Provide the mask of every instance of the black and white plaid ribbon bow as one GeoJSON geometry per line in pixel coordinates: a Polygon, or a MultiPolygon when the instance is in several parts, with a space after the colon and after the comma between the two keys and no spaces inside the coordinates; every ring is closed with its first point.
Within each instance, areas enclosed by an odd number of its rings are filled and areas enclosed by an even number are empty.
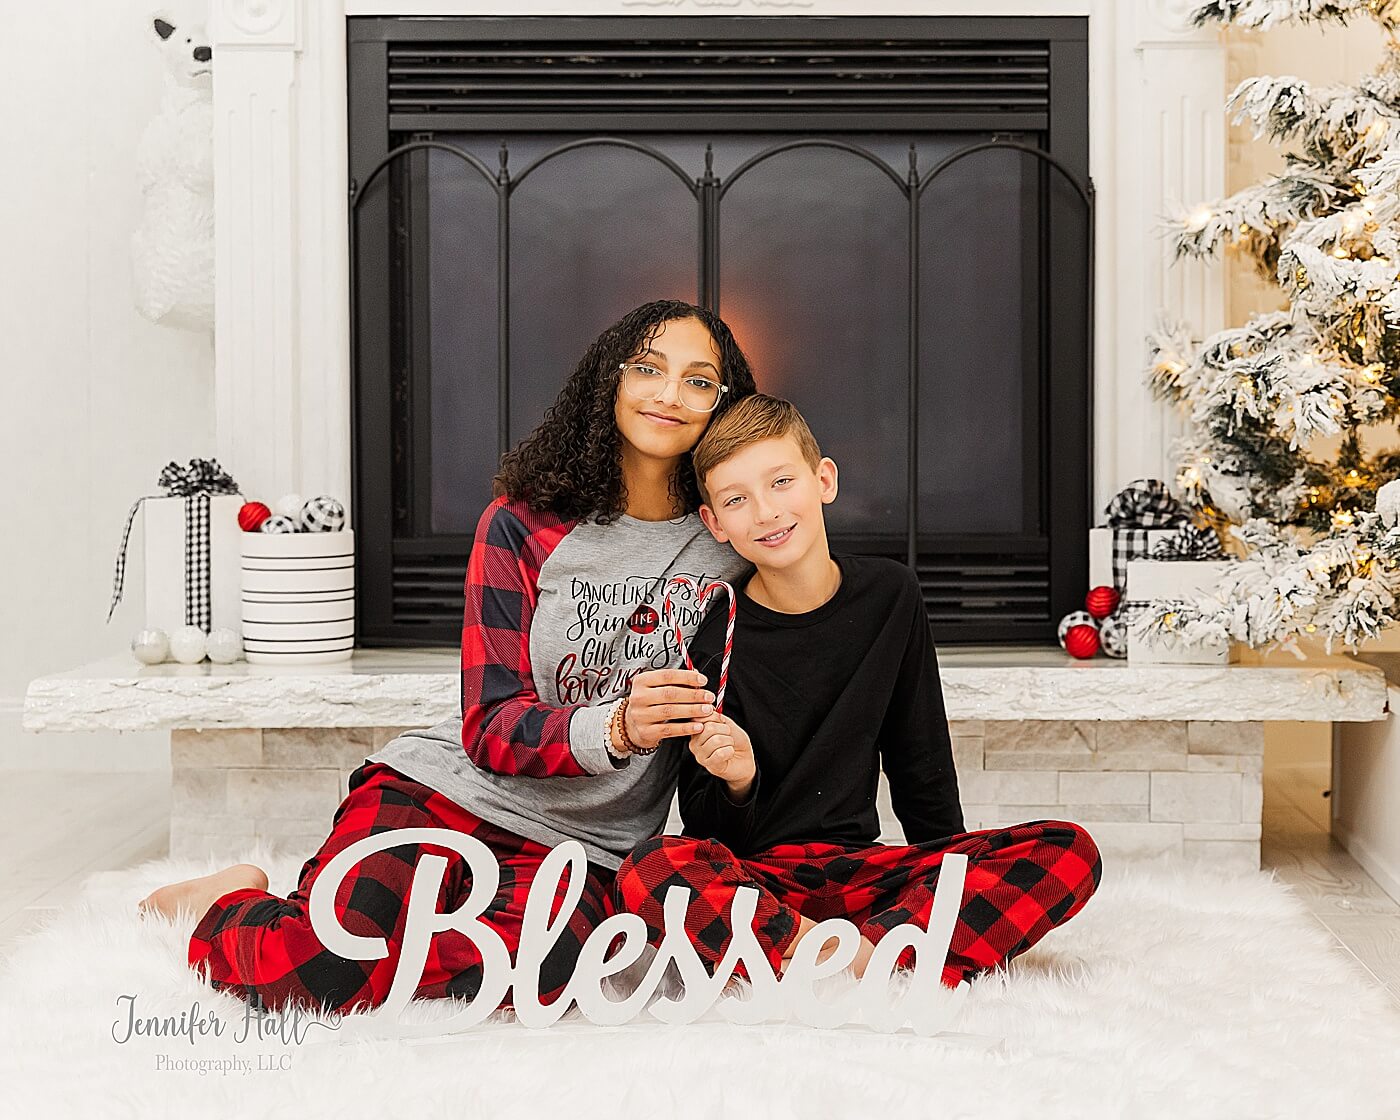
{"type": "Polygon", "coordinates": [[[1163,481],[1152,479],[1140,479],[1129,484],[1114,497],[1105,509],[1109,527],[1150,529],[1167,528],[1188,524],[1190,519],[1185,509],[1171,494],[1163,481]]]}
{"type": "Polygon", "coordinates": [[[1192,524],[1181,527],[1171,536],[1158,541],[1151,550],[1150,558],[1156,560],[1213,560],[1223,558],[1224,554],[1218,533],[1213,529],[1192,524]]]}
{"type": "Polygon", "coordinates": [[[1113,530],[1112,557],[1112,575],[1114,587],[1121,593],[1126,585],[1127,564],[1129,560],[1147,557],[1149,549],[1149,530],[1190,526],[1188,511],[1170,494],[1163,481],[1152,479],[1138,479],[1126,486],[1110,501],[1105,511],[1109,527],[1113,530]]]}
{"type": "Polygon", "coordinates": [[[237,484],[215,461],[195,458],[185,468],[172,460],[161,472],[157,483],[165,493],[142,496],[135,501],[129,512],[116,560],[113,594],[108,616],[109,621],[123,595],[127,548],[134,518],[144,502],[150,498],[181,497],[185,498],[185,621],[187,625],[197,625],[207,633],[211,626],[210,536],[209,517],[211,494],[239,494],[237,484]]]}

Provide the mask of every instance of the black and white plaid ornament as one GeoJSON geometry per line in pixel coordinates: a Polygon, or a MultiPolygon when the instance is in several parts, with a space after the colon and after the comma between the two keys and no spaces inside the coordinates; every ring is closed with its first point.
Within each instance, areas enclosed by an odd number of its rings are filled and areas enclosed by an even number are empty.
{"type": "Polygon", "coordinates": [[[1069,630],[1075,626],[1082,625],[1087,625],[1097,630],[1099,625],[1087,611],[1080,610],[1068,613],[1060,622],[1057,631],[1058,640],[1063,649],[1066,645],[1066,639],[1069,630]]]}
{"type": "Polygon", "coordinates": [[[298,525],[289,517],[278,514],[267,518],[262,522],[259,531],[263,533],[281,534],[298,532],[298,525]]]}
{"type": "Polygon", "coordinates": [[[1102,619],[1099,624],[1100,647],[1108,656],[1121,659],[1126,657],[1128,651],[1127,612],[1121,610],[1102,619]]]}
{"type": "Polygon", "coordinates": [[[323,495],[307,500],[300,510],[299,520],[301,529],[308,532],[337,532],[343,529],[346,518],[345,510],[342,504],[333,497],[323,495]]]}

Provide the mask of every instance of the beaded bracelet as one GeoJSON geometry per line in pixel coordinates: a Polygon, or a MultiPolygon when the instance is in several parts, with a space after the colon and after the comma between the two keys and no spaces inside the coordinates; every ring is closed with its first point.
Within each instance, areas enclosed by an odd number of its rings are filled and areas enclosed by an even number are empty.
{"type": "Polygon", "coordinates": [[[616,738],[622,742],[626,753],[641,756],[649,755],[655,752],[659,746],[643,747],[635,743],[628,732],[625,721],[625,715],[631,695],[623,698],[614,712],[613,719],[617,729],[616,738]]]}
{"type": "Polygon", "coordinates": [[[616,709],[620,701],[616,701],[613,705],[604,723],[602,730],[602,741],[605,750],[613,760],[623,760],[627,757],[624,748],[616,744],[614,737],[614,726],[616,709]]]}

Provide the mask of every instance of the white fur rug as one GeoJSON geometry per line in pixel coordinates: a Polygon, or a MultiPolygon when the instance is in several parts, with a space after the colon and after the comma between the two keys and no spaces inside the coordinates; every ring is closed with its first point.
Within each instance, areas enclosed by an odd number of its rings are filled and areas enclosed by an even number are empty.
{"type": "MultiPolygon", "coordinates": [[[[1384,994],[1352,969],[1288,891],[1265,875],[1236,877],[1149,865],[1112,869],[1086,909],[1001,973],[976,981],[956,1026],[967,1038],[882,1036],[856,1029],[822,1032],[795,1025],[738,1028],[715,1020],[675,1029],[648,1019],[614,1030],[569,1020],[542,1033],[497,1021],[466,1034],[430,1040],[377,1039],[345,1043],[314,1029],[302,1044],[233,1039],[244,1023],[244,1004],[207,988],[184,966],[186,931],[136,916],[135,901],[159,884],[212,869],[187,862],[160,861],[89,879],[79,902],[15,947],[0,976],[0,1078],[6,1115],[132,1117],[428,1117],[696,1117],[757,1116],[770,1120],[865,1116],[1013,1118],[1376,1117],[1396,1115],[1392,1069],[1400,1044],[1400,1021],[1384,994]],[[114,1040],[121,995],[135,995],[139,1015],[177,1015],[195,1002],[228,1025],[222,1038],[114,1040]],[[200,1060],[244,1063],[232,1072],[196,1068],[200,1060]]],[[[300,862],[254,854],[271,873],[273,890],[290,889],[300,862]]],[[[409,1008],[416,1023],[443,1017],[451,1005],[428,1002],[409,1008]]]]}

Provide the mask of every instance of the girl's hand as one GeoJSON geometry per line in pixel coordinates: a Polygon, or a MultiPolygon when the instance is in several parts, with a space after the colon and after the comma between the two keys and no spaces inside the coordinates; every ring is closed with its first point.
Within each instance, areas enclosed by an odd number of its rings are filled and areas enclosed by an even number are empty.
{"type": "Polygon", "coordinates": [[[632,741],[642,747],[654,747],[667,737],[689,736],[699,733],[706,718],[713,716],[714,695],[706,690],[706,678],[701,672],[683,669],[641,671],[632,679],[625,716],[626,730],[632,741]]]}
{"type": "Polygon", "coordinates": [[[705,723],[702,730],[692,737],[689,747],[697,762],[711,774],[727,783],[732,798],[737,801],[746,797],[757,773],[751,741],[747,733],[727,716],[718,713],[705,723]]]}

